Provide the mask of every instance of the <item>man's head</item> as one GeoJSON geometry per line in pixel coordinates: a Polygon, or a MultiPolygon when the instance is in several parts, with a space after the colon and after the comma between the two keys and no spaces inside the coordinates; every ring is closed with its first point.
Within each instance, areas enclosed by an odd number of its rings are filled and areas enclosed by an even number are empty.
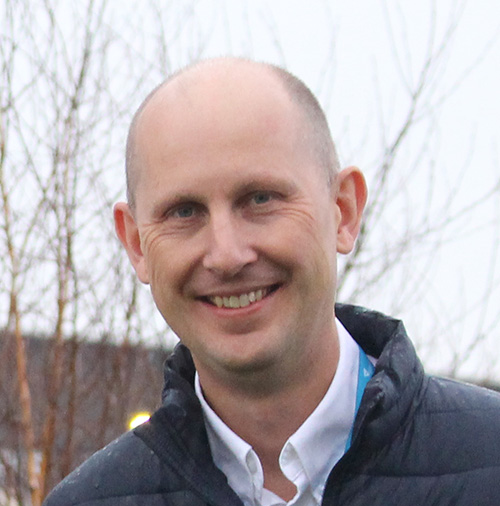
{"type": "Polygon", "coordinates": [[[115,205],[116,229],[142,282],[149,283],[156,303],[163,317],[192,352],[200,377],[231,381],[237,376],[257,381],[259,371],[268,373],[266,387],[298,381],[296,370],[306,367],[310,373],[330,365],[336,349],[334,306],[336,283],[336,254],[349,252],[355,240],[366,195],[363,177],[354,167],[337,173],[336,157],[324,116],[309,92],[283,71],[244,60],[222,59],[201,63],[177,75],[152,93],[135,117],[129,144],[129,167],[134,209],[124,203],[115,205]]]}
{"type": "Polygon", "coordinates": [[[157,93],[174,81],[198,70],[202,70],[204,66],[209,66],[227,63],[229,65],[250,65],[258,67],[276,78],[303,116],[304,136],[310,144],[311,150],[318,160],[319,165],[324,170],[327,184],[332,184],[340,168],[337,152],[331,136],[327,120],[318,100],[306,85],[294,75],[279,67],[268,63],[256,63],[245,59],[227,58],[223,58],[215,60],[202,61],[182,69],[171,76],[150,92],[135,114],[129,129],[126,151],[126,166],[127,200],[133,210],[135,206],[135,188],[137,184],[140,172],[140,163],[137,149],[136,136],[136,129],[142,112],[157,93]]]}

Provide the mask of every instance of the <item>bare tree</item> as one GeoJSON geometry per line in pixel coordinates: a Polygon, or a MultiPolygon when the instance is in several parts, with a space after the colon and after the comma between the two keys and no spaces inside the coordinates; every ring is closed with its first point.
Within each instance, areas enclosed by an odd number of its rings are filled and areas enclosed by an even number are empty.
{"type": "MultiPolygon", "coordinates": [[[[177,34],[165,34],[165,19],[185,23],[193,16],[188,3],[180,10],[159,9],[159,4],[128,4],[124,7],[145,17],[156,34],[155,47],[145,47],[147,40],[138,35],[125,40],[120,31],[131,28],[126,10],[116,19],[107,0],[93,0],[71,4],[54,1],[36,2],[5,0],[1,6],[0,65],[2,69],[0,104],[0,193],[1,199],[0,242],[2,273],[0,307],[7,309],[1,350],[4,365],[16,357],[16,381],[5,383],[17,391],[20,404],[5,421],[19,430],[19,459],[0,458],[5,477],[15,475],[15,495],[20,504],[27,503],[38,506],[50,488],[80,461],[83,453],[77,451],[78,414],[91,385],[82,384],[81,347],[89,339],[119,344],[121,351],[94,361],[99,370],[93,378],[106,378],[98,424],[101,430],[93,432],[93,450],[118,434],[109,430],[127,415],[128,399],[135,387],[127,372],[131,366],[130,351],[138,340],[164,331],[153,324],[143,333],[143,320],[150,322],[151,304],[139,311],[143,297],[138,292],[137,282],[127,267],[112,228],[111,204],[124,191],[121,174],[118,185],[112,174],[121,169],[125,133],[132,112],[146,92],[169,71],[170,46],[177,34]],[[35,332],[46,336],[45,372],[34,377],[36,361],[27,349],[27,335],[35,332]],[[140,55],[159,51],[163,61],[149,61],[140,55]]],[[[137,24],[132,33],[141,34],[137,24]]],[[[12,429],[7,432],[12,443],[12,429]]]]}

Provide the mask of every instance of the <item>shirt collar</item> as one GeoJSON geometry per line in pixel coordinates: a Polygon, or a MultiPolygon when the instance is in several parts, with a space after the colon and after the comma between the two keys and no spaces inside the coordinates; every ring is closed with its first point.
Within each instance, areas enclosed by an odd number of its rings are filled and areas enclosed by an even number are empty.
{"type": "MultiPolygon", "coordinates": [[[[348,437],[353,424],[359,360],[358,346],[340,322],[336,320],[337,330],[339,338],[339,360],[336,373],[325,395],[313,412],[285,444],[280,455],[280,465],[283,472],[297,487],[298,495],[288,504],[294,504],[299,495],[310,490],[317,504],[320,504],[327,478],[331,470],[344,454],[348,437]]],[[[245,505],[254,505],[256,499],[260,505],[263,491],[263,474],[260,462],[252,447],[231,430],[210,407],[203,396],[197,373],[195,379],[195,389],[202,406],[214,462],[227,475],[229,484],[243,501],[245,505]]]]}
{"type": "MultiPolygon", "coordinates": [[[[326,394],[313,412],[288,440],[301,462],[316,500],[320,504],[327,478],[331,470],[344,454],[346,445],[354,420],[355,402],[357,383],[359,360],[358,346],[341,323],[337,320],[340,354],[336,373],[326,394]]],[[[280,458],[280,464],[283,470],[282,454],[280,458]]]]}

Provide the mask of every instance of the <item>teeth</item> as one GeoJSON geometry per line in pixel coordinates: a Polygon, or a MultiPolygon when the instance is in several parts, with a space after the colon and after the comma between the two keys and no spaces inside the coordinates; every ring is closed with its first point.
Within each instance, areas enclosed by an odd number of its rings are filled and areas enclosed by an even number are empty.
{"type": "Polygon", "coordinates": [[[269,289],[259,289],[251,292],[239,295],[223,296],[225,297],[217,296],[209,297],[210,302],[211,302],[219,308],[230,308],[235,309],[248,306],[253,303],[261,300],[269,291],[269,289]]]}

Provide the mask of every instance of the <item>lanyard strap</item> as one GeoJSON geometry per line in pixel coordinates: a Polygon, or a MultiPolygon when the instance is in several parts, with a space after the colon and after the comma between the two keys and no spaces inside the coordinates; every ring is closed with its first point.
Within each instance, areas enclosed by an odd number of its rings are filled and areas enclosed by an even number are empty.
{"type": "MultiPolygon", "coordinates": [[[[357,385],[355,409],[354,414],[354,418],[355,418],[362,400],[363,394],[366,386],[373,375],[375,370],[374,366],[370,361],[364,351],[358,345],[359,351],[359,357],[358,380],[357,385]]],[[[346,453],[350,447],[352,438],[353,430],[352,426],[347,440],[345,449],[346,453]]]]}

